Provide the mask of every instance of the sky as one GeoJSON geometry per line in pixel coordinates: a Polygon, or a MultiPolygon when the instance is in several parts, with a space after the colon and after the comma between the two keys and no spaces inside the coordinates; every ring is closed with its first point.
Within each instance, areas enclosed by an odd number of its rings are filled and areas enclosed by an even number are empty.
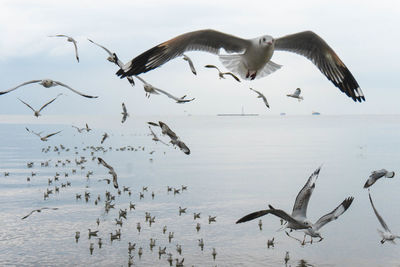
{"type": "Polygon", "coordinates": [[[31,115],[31,111],[16,98],[20,98],[37,108],[60,93],[66,93],[44,110],[43,114],[54,116],[120,116],[122,101],[132,115],[213,115],[219,113],[239,113],[244,106],[245,112],[266,115],[276,115],[282,112],[293,115],[305,115],[315,111],[330,115],[351,114],[400,114],[398,82],[400,51],[398,47],[400,40],[400,3],[395,1],[254,1],[247,3],[240,1],[132,1],[125,0],[105,1],[60,1],[44,0],[34,1],[2,0],[0,4],[0,90],[6,90],[28,80],[49,78],[59,81],[87,94],[98,95],[98,99],[85,99],[61,87],[45,88],[35,84],[22,87],[8,94],[0,96],[0,121],[10,115],[31,115]],[[186,61],[179,57],[141,76],[148,82],[179,97],[185,95],[196,98],[192,103],[178,104],[164,96],[152,96],[147,99],[141,83],[136,79],[136,86],[132,88],[126,80],[120,80],[115,74],[118,68],[106,60],[107,54],[103,50],[89,42],[89,38],[116,52],[121,60],[125,62],[158,44],[183,33],[201,29],[214,29],[240,37],[249,39],[268,34],[275,38],[309,29],[318,34],[333,48],[355,77],[366,97],[366,103],[355,103],[337,88],[306,58],[292,53],[277,51],[271,60],[284,66],[274,73],[260,79],[238,83],[232,79],[219,79],[215,70],[203,68],[207,64],[222,65],[216,55],[203,52],[186,52],[192,59],[198,72],[197,77],[191,73],[186,61]],[[55,34],[64,34],[72,36],[77,40],[80,57],[80,63],[75,60],[73,45],[62,38],[49,38],[55,34]],[[301,103],[285,96],[292,93],[297,87],[301,88],[304,99],[301,103]],[[267,109],[250,87],[260,91],[267,97],[271,109],[267,109]]]}

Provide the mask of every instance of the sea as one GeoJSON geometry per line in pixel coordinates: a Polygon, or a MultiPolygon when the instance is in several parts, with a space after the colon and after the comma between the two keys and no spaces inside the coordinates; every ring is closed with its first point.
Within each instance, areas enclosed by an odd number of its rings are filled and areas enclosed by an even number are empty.
{"type": "Polygon", "coordinates": [[[67,122],[41,123],[41,119],[31,118],[27,122],[0,119],[0,266],[128,266],[130,254],[132,266],[169,266],[168,253],[172,254],[172,266],[182,259],[185,266],[400,266],[399,246],[388,242],[381,244],[377,229],[383,230],[369,202],[368,191],[362,187],[372,171],[384,168],[397,174],[393,179],[381,178],[370,189],[371,196],[378,211],[394,234],[400,234],[400,164],[400,115],[242,116],[130,116],[126,122],[88,119],[75,126],[82,127],[87,123],[93,130],[80,133],[67,122]],[[321,228],[322,242],[315,238],[313,243],[300,244],[305,234],[300,231],[289,232],[300,241],[287,236],[279,219],[271,214],[261,217],[262,225],[260,230],[259,219],[241,224],[234,223],[246,214],[273,206],[291,213],[297,195],[313,172],[321,165],[321,170],[308,206],[307,217],[313,222],[334,209],[347,197],[354,197],[353,203],[343,215],[321,228]],[[168,145],[152,141],[148,121],[166,123],[191,150],[189,156],[170,144],[168,136],[163,136],[159,127],[153,127],[153,131],[168,145]],[[126,186],[131,193],[120,192],[102,179],[112,178],[107,168],[97,163],[97,157],[104,159],[117,173],[120,191],[126,186]],[[105,212],[105,191],[115,196],[115,208],[105,212]],[[45,142],[25,129],[45,134],[62,131],[45,142]],[[122,226],[116,225],[120,209],[128,211],[122,226]],[[33,210],[43,207],[58,208],[34,213],[26,219],[20,219],[33,210]],[[120,239],[111,241],[109,235],[118,229],[122,232],[120,239]],[[146,211],[156,218],[151,227],[145,219],[146,211]],[[88,238],[88,229],[98,230],[97,237],[88,238]],[[129,255],[128,242],[137,244],[129,255]],[[274,238],[274,247],[267,248],[267,241],[274,238]],[[168,192],[167,187],[180,189],[180,193],[168,192]],[[110,136],[101,144],[102,135],[106,132],[110,136]],[[44,194],[48,189],[54,191],[44,200],[44,194]],[[159,248],[166,247],[166,254],[159,255],[159,248]],[[150,238],[155,239],[155,246],[150,249],[150,238]],[[176,249],[177,244],[183,248],[180,256],[176,249]],[[179,207],[186,208],[186,213],[179,214],[179,207]],[[216,216],[216,222],[209,222],[209,216],[216,216]],[[80,232],[79,241],[75,240],[75,232],[80,232]],[[290,256],[286,264],[284,259],[287,251],[290,256]],[[200,213],[200,218],[195,220],[193,213],[200,213]],[[79,165],[75,163],[83,158],[86,162],[79,165]],[[98,237],[102,240],[102,248],[98,247],[98,237]],[[202,238],[204,243],[203,250],[198,243],[202,238]],[[91,193],[86,203],[84,193],[91,193]],[[130,210],[130,203],[135,203],[135,209],[130,210]],[[68,181],[72,186],[60,187],[68,181]],[[40,165],[46,161],[50,162],[47,167],[40,165]],[[76,194],[81,194],[83,199],[76,199],[76,194]],[[174,235],[170,242],[168,236],[170,232],[174,235]],[[214,260],[212,253],[214,248],[217,253],[214,260]],[[53,180],[58,172],[59,181],[53,180]],[[139,222],[142,231],[136,230],[139,222]],[[198,222],[201,230],[195,230],[198,222]],[[90,254],[91,242],[94,250],[90,254]],[[139,247],[143,253],[139,258],[139,247]],[[164,225],[167,229],[163,235],[164,225]]]}

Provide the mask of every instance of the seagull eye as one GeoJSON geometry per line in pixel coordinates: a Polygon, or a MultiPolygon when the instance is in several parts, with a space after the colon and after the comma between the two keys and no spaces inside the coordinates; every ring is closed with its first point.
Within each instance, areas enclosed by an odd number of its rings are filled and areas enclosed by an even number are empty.
{"type": "Polygon", "coordinates": [[[265,40],[267,39],[263,38],[263,42],[267,41],[265,40]]]}

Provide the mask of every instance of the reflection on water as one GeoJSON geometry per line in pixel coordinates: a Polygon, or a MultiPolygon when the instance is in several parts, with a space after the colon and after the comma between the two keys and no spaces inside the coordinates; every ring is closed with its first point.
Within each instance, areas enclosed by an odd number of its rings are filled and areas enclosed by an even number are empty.
{"type": "MultiPolygon", "coordinates": [[[[2,225],[0,232],[0,265],[44,265],[127,266],[130,262],[137,266],[168,266],[171,258],[174,265],[183,259],[185,266],[285,266],[285,252],[290,251],[288,266],[386,266],[399,264],[397,247],[390,244],[381,244],[376,229],[380,226],[368,202],[368,194],[362,187],[372,170],[384,168],[397,171],[399,153],[400,116],[343,116],[199,117],[193,116],[161,118],[131,118],[123,128],[99,129],[93,124],[91,133],[79,134],[69,125],[34,125],[34,130],[55,131],[62,129],[63,133],[44,143],[24,130],[25,125],[3,125],[0,129],[0,218],[2,225]],[[322,229],[323,241],[302,246],[283,231],[276,232],[281,227],[279,219],[273,216],[262,217],[262,228],[257,220],[239,225],[233,224],[237,219],[255,210],[265,209],[269,204],[290,212],[296,196],[311,172],[323,164],[308,210],[308,216],[312,222],[338,205],[346,196],[354,196],[355,200],[347,212],[322,229]],[[148,135],[147,121],[164,120],[184,140],[192,152],[190,156],[163,144],[155,144],[148,135]],[[108,170],[92,159],[97,156],[101,157],[117,171],[121,192],[102,179],[111,178],[108,170]],[[20,219],[33,210],[42,207],[56,207],[60,209],[34,213],[24,221],[20,219]],[[105,131],[111,136],[104,143],[104,150],[96,150],[105,131]],[[106,191],[116,198],[108,203],[115,206],[106,212],[106,191]],[[188,189],[175,194],[167,191],[167,186],[178,189],[185,185],[188,189]],[[77,166],[75,160],[81,160],[82,155],[88,161],[77,166]],[[42,196],[48,189],[53,191],[45,201],[42,196]],[[88,228],[99,233],[89,239],[88,228]],[[48,167],[42,167],[40,163],[51,159],[48,167]],[[146,212],[150,213],[153,222],[146,221],[146,212]],[[209,216],[216,216],[216,222],[209,223],[209,216]],[[268,249],[268,241],[274,238],[274,245],[268,249]],[[67,149],[53,150],[61,144],[67,149]],[[48,154],[41,151],[51,145],[48,154]],[[119,215],[126,209],[126,219],[119,215]],[[139,150],[119,149],[128,146],[139,150]],[[33,161],[33,167],[28,169],[27,163],[33,161]],[[200,213],[200,218],[194,219],[194,213],[200,213]],[[180,212],[179,207],[186,208],[186,213],[180,212]],[[76,199],[76,194],[82,194],[81,199],[76,199]],[[76,232],[81,233],[77,243],[76,232]],[[181,256],[176,249],[181,246],[181,256]],[[170,232],[174,236],[169,243],[170,232]],[[56,182],[56,171],[60,174],[56,182]],[[68,181],[72,185],[63,187],[68,181]],[[89,196],[85,202],[85,191],[89,196]],[[158,254],[165,247],[165,253],[158,254]]],[[[396,177],[375,184],[371,190],[382,215],[394,232],[400,232],[396,227],[400,219],[400,214],[395,203],[400,203],[400,196],[397,191],[400,181],[396,177]]],[[[300,240],[304,233],[291,232],[300,240]]]]}

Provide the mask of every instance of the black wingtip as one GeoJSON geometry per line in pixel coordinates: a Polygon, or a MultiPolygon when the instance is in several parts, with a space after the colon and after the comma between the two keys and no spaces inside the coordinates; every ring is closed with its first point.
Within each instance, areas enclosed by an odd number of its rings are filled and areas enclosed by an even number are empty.
{"type": "Polygon", "coordinates": [[[354,197],[349,197],[345,199],[342,203],[344,207],[345,211],[346,210],[349,208],[352,203],[354,199],[354,197]]]}

